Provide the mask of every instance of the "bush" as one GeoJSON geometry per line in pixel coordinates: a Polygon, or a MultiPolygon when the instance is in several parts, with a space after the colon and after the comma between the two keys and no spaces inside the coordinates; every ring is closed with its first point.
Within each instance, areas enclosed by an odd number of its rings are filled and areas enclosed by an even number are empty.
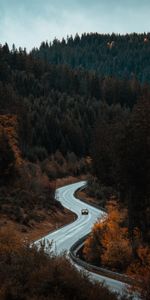
{"type": "Polygon", "coordinates": [[[105,186],[102,184],[100,182],[96,177],[91,177],[90,175],[90,178],[88,180],[88,184],[86,189],[87,193],[90,197],[93,197],[99,200],[99,204],[103,206],[106,204],[106,200],[110,198],[111,196],[116,194],[116,193],[112,188],[112,187],[105,186]]]}
{"type": "Polygon", "coordinates": [[[96,261],[98,265],[102,265],[101,264],[114,270],[125,271],[131,262],[132,258],[132,251],[131,242],[129,236],[128,228],[124,226],[127,215],[127,211],[120,208],[116,201],[111,201],[107,206],[108,214],[107,218],[101,222],[101,220],[94,224],[91,235],[87,239],[85,243],[84,250],[84,254],[86,259],[92,262],[96,261]]]}
{"type": "Polygon", "coordinates": [[[68,300],[72,299],[77,300],[94,300],[98,299],[107,300],[117,300],[116,296],[101,284],[90,282],[85,274],[78,272],[72,264],[63,256],[55,257],[52,253],[48,255],[43,251],[43,247],[38,250],[35,246],[31,247],[25,242],[21,241],[14,233],[10,232],[10,233],[0,230],[0,299],[3,300],[9,299],[14,300],[28,300],[32,299],[45,300],[49,299],[54,300],[68,300]]]}

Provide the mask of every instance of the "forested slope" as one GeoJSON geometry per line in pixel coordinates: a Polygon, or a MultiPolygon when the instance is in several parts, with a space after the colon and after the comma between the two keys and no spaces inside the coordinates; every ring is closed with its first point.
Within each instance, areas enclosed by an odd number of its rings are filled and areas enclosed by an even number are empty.
{"type": "Polygon", "coordinates": [[[110,77],[99,77],[95,72],[91,72],[81,69],[71,70],[68,66],[54,65],[48,63],[34,58],[32,54],[27,54],[26,51],[21,49],[17,50],[14,48],[10,51],[7,44],[0,47],[0,110],[2,114],[10,113],[17,114],[19,123],[20,137],[20,143],[23,155],[33,160],[44,159],[49,154],[56,152],[58,149],[65,155],[69,152],[73,152],[78,156],[88,155],[91,142],[92,131],[99,112],[100,102],[105,102],[111,105],[121,105],[122,108],[126,107],[132,108],[141,94],[145,93],[147,87],[141,86],[139,82],[134,78],[131,80],[123,80],[110,77]]]}
{"type": "Polygon", "coordinates": [[[149,130],[150,88],[148,83],[142,84],[136,77],[142,81],[149,81],[141,79],[141,74],[145,74],[145,69],[149,67],[149,36],[135,34],[123,36],[109,35],[88,34],[81,37],[69,38],[67,42],[54,41],[52,45],[42,44],[40,50],[34,50],[28,54],[25,50],[9,49],[7,44],[0,47],[0,111],[2,115],[11,114],[18,120],[18,139],[19,147],[23,157],[33,162],[42,161],[42,172],[46,172],[49,178],[57,176],[57,170],[63,170],[60,176],[68,174],[74,169],[77,175],[86,169],[82,158],[90,154],[92,158],[93,172],[98,178],[100,185],[110,188],[118,195],[120,201],[128,206],[129,212],[129,225],[131,233],[136,225],[142,230],[144,239],[149,241],[149,233],[147,229],[149,222],[149,201],[150,197],[149,182],[150,175],[149,158],[150,149],[149,138],[149,130]],[[104,72],[103,68],[109,69],[109,63],[113,61],[113,57],[117,57],[114,66],[120,71],[110,72],[104,72]],[[75,62],[74,66],[67,62],[72,54],[78,62],[80,54],[85,60],[85,64],[75,62]],[[132,76],[124,73],[124,64],[128,67],[130,61],[134,67],[132,76]],[[98,50],[105,56],[99,59],[98,50]],[[50,163],[50,155],[53,155],[52,162],[53,168],[50,163]],[[100,63],[104,64],[102,68],[97,69],[100,63]],[[53,58],[53,51],[57,59],[61,55],[59,60],[53,58]],[[108,44],[112,38],[115,43],[108,44]],[[87,57],[93,53],[93,59],[87,57]],[[77,162],[80,158],[80,163],[77,168],[77,162]],[[63,59],[60,58],[63,50],[63,59]],[[70,167],[66,167],[69,161],[70,167]],[[90,67],[89,62],[93,63],[90,67]]]}
{"type": "Polygon", "coordinates": [[[43,59],[49,63],[58,65],[62,64],[66,64],[73,68],[77,68],[79,67],[88,70],[93,70],[102,76],[114,76],[118,78],[126,78],[131,79],[134,75],[142,82],[150,82],[150,33],[136,34],[137,33],[123,35],[117,34],[107,34],[89,33],[87,34],[83,34],[81,37],[77,34],[73,39],[72,35],[65,40],[60,41],[56,39],[52,43],[44,42],[41,44],[40,49],[34,49],[32,52],[35,57],[38,57],[43,59]]]}

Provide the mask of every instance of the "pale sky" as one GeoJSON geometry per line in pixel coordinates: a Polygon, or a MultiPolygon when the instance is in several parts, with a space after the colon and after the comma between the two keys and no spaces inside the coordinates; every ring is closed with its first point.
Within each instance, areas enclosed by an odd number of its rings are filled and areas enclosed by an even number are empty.
{"type": "Polygon", "coordinates": [[[40,45],[42,41],[52,41],[55,37],[59,39],[64,38],[71,34],[74,36],[77,32],[81,34],[85,32],[112,33],[112,32],[125,34],[126,33],[136,32],[140,33],[145,32],[150,32],[150,0],[0,0],[0,43],[3,44],[7,42],[11,48],[13,42],[18,47],[25,47],[29,50],[40,45]]]}

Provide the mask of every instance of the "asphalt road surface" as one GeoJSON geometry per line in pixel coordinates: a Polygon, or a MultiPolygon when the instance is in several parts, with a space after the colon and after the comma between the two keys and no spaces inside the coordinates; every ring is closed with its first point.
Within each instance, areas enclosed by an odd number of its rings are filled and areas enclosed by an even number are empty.
{"type": "MultiPolygon", "coordinates": [[[[36,240],[36,244],[45,240],[45,248],[49,242],[53,241],[51,250],[52,250],[58,254],[65,251],[68,253],[71,246],[77,241],[84,236],[90,232],[93,225],[99,217],[101,219],[105,217],[104,212],[75,198],[74,193],[77,189],[85,185],[87,183],[84,181],[72,184],[56,189],[56,198],[61,202],[63,206],[67,208],[73,212],[77,214],[77,219],[72,223],[61,228],[47,235],[43,238],[37,241],[36,240]],[[89,211],[88,215],[82,215],[80,211],[86,207],[89,211]]],[[[125,288],[125,284],[119,281],[112,279],[96,274],[92,272],[88,272],[90,278],[94,280],[104,281],[107,286],[112,290],[117,292],[121,294],[125,288]]],[[[81,267],[76,265],[79,270],[84,270],[81,267]]]]}

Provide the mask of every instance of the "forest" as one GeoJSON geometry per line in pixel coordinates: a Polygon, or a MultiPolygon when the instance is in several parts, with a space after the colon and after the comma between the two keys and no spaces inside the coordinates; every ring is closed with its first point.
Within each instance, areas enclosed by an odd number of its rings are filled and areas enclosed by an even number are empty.
{"type": "MultiPolygon", "coordinates": [[[[105,199],[104,204],[109,211],[109,200],[115,199],[120,207],[126,209],[126,221],[122,218],[117,228],[125,226],[120,235],[119,246],[123,238],[129,254],[129,259],[126,263],[125,269],[133,256],[138,262],[142,251],[148,251],[150,239],[150,85],[150,66],[149,62],[150,40],[149,34],[114,35],[84,34],[81,36],[69,37],[65,40],[60,41],[55,39],[53,43],[43,42],[39,49],[34,49],[29,53],[23,48],[16,49],[14,44],[11,50],[7,44],[0,46],[0,193],[0,212],[20,223],[29,224],[31,220],[38,218],[35,208],[49,210],[63,210],[59,202],[54,201],[55,187],[52,180],[70,175],[89,174],[89,188],[95,197],[96,191],[100,201],[105,199]],[[138,246],[135,232],[139,232],[138,246]],[[87,157],[91,162],[89,166],[87,157]],[[130,239],[131,245],[127,244],[130,239]]],[[[97,257],[91,258],[91,250],[93,246],[93,240],[91,236],[85,249],[85,257],[91,261],[101,262],[97,257]]],[[[101,260],[110,266],[102,252],[101,260]]],[[[109,233],[100,243],[105,246],[109,233]]],[[[103,228],[99,227],[99,233],[103,232],[103,228]]],[[[124,266],[120,265],[120,270],[124,270],[124,266]]],[[[44,261],[48,259],[43,256],[44,261]]],[[[118,211],[114,213],[118,216],[118,211]]]]}
{"type": "Polygon", "coordinates": [[[39,49],[36,48],[32,50],[32,54],[36,57],[41,58],[51,64],[60,65],[67,65],[74,69],[79,68],[94,71],[102,77],[105,76],[114,76],[120,79],[132,79],[135,75],[141,83],[150,82],[150,60],[149,56],[150,46],[150,33],[145,33],[139,34],[135,33],[122,35],[120,34],[113,34],[84,33],[80,37],[77,33],[75,37],[69,36],[65,39],[60,40],[56,39],[51,43],[47,42],[42,43],[39,49]]]}

